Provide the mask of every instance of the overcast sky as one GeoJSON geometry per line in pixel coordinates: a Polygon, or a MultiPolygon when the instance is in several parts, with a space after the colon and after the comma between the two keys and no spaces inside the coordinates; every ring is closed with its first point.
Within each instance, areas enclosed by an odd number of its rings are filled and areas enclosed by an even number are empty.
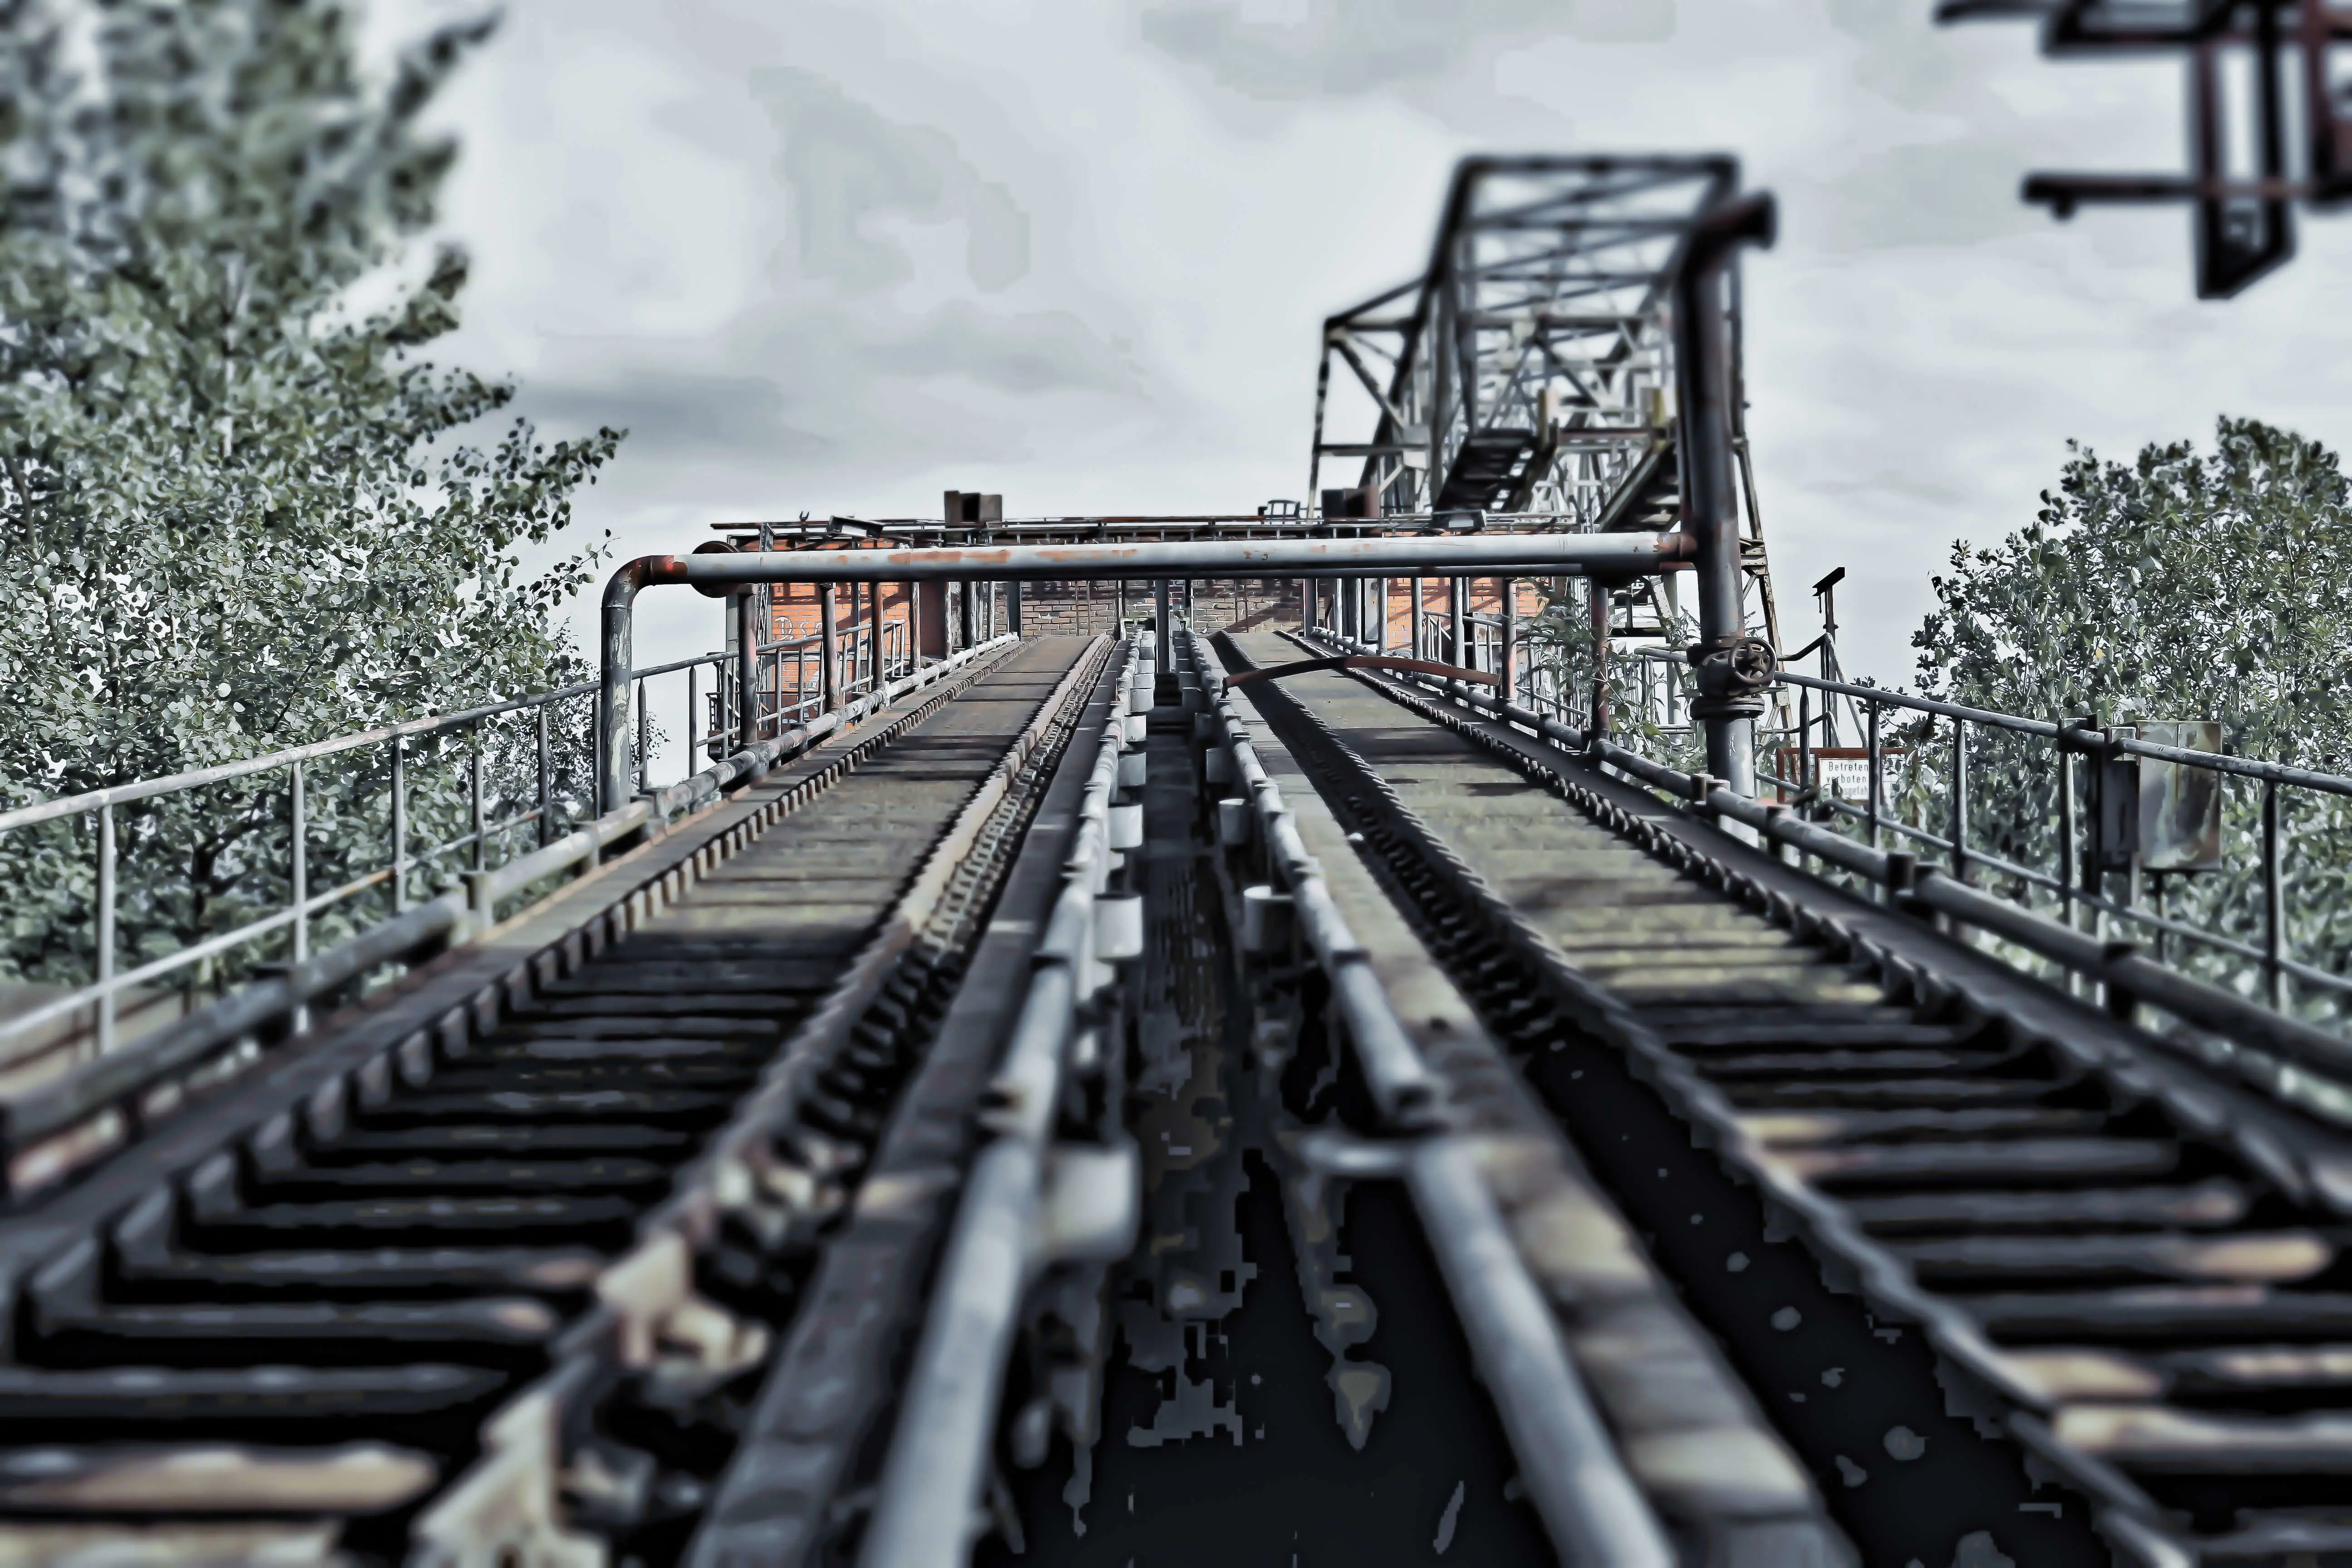
{"type": "MultiPolygon", "coordinates": [[[[2182,147],[2179,66],[2043,62],[2023,25],[1932,28],[1929,0],[509,0],[504,29],[451,91],[442,115],[464,140],[445,216],[477,261],[452,358],[513,376],[551,434],[615,424],[632,434],[581,515],[629,553],[690,547],[716,520],[797,514],[935,515],[943,488],[1002,491],[1013,514],[1241,509],[1304,491],[1319,320],[1420,268],[1452,163],[1471,151],[1730,151],[1782,204],[1780,246],[1748,260],[1750,432],[1787,636],[1812,636],[1811,581],[1840,563],[1848,668],[1907,681],[1910,641],[1952,539],[1992,540],[2029,521],[2072,436],[2119,458],[2153,440],[2209,437],[2221,412],[2275,419],[2341,447],[2352,405],[2340,289],[2352,229],[2305,222],[2301,260],[2231,303],[2194,300],[2185,214],[2095,212],[2061,226],[2015,199],[2029,167],[2178,168],[2182,147]]],[[[651,596],[640,651],[669,657],[714,635],[708,601],[651,596]]],[[[374,32],[395,38],[474,4],[377,0],[374,32]]]]}

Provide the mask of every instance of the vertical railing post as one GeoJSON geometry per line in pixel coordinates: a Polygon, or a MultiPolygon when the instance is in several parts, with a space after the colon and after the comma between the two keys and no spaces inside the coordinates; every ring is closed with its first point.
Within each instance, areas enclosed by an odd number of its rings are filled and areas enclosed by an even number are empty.
{"type": "Polygon", "coordinates": [[[1611,631],[1609,591],[1597,578],[1588,580],[1588,608],[1593,652],[1593,669],[1591,691],[1590,737],[1594,740],[1607,741],[1611,728],[1609,669],[1611,631]]]}
{"type": "Polygon", "coordinates": [[[838,660],[837,595],[834,584],[827,583],[819,587],[821,656],[821,683],[824,709],[830,713],[840,707],[838,660]]]}
{"type": "Polygon", "coordinates": [[[1465,646],[1466,620],[1466,579],[1456,576],[1447,579],[1449,609],[1448,634],[1450,646],[1448,662],[1465,667],[1469,664],[1465,646]]]}
{"type": "Polygon", "coordinates": [[[2265,779],[2262,808],[2262,847],[2263,916],[2263,969],[2268,1003],[2275,1010],[2285,1011],[2290,1002],[2284,963],[2286,943],[2279,794],[2276,780],[2265,779]]]}
{"type": "Polygon", "coordinates": [[[543,847],[553,840],[551,793],[552,775],[550,737],[550,703],[542,701],[536,706],[537,820],[539,846],[543,847]]]}
{"type": "Polygon", "coordinates": [[[100,805],[98,823],[98,858],[96,982],[100,990],[97,998],[96,1050],[101,1057],[113,1051],[116,1041],[116,999],[112,985],[116,965],[118,880],[116,824],[111,803],[100,805]]]}
{"type": "Polygon", "coordinates": [[[646,695],[647,680],[641,677],[635,683],[636,729],[636,741],[634,776],[635,784],[635,795],[646,794],[650,789],[650,716],[646,695]]]}
{"type": "MultiPolygon", "coordinates": [[[[291,764],[289,799],[290,953],[292,963],[299,965],[309,957],[308,923],[307,831],[307,809],[304,764],[299,760],[291,764]]],[[[310,1011],[305,1004],[295,1008],[293,1029],[298,1036],[309,1032],[310,1011]]]]}
{"type": "Polygon", "coordinates": [[[1868,847],[1874,850],[1880,848],[1884,805],[1883,773],[1883,755],[1880,732],[1881,706],[1875,699],[1865,700],[1866,728],[1867,806],[1866,816],[1868,847]]]}
{"type": "Polygon", "coordinates": [[[736,652],[735,669],[736,700],[739,710],[734,719],[740,735],[732,750],[738,752],[749,749],[761,738],[760,732],[757,655],[759,627],[755,625],[755,605],[751,593],[737,594],[734,604],[736,652]]]}
{"type": "Polygon", "coordinates": [[[469,727],[471,733],[471,746],[468,763],[468,779],[470,804],[471,865],[474,870],[485,870],[488,863],[486,804],[484,787],[481,730],[482,721],[478,720],[469,727]]]}
{"type": "Polygon", "coordinates": [[[1427,657],[1423,650],[1425,638],[1423,625],[1424,611],[1424,588],[1423,579],[1417,575],[1411,579],[1409,635],[1411,645],[1410,653],[1412,658],[1418,659],[1427,657]]]}
{"type": "Polygon", "coordinates": [[[1966,845],[1969,823],[1968,764],[1969,756],[1968,728],[1966,720],[1954,718],[1953,775],[1951,814],[1951,868],[1955,879],[1966,881],[1968,861],[1966,845]]]}
{"type": "Polygon", "coordinates": [[[299,964],[309,957],[308,921],[307,837],[307,809],[304,764],[298,760],[291,766],[289,795],[289,905],[292,914],[291,948],[293,961],[299,964]]]}
{"type": "Polygon", "coordinates": [[[2065,743],[2066,727],[2062,720],[2058,755],[2059,856],[2058,879],[2061,884],[2061,919],[2072,930],[2076,924],[2076,898],[2078,814],[2074,757],[2065,743]]]}
{"type": "Polygon", "coordinates": [[[1164,578],[1154,581],[1155,626],[1155,657],[1157,672],[1165,673],[1171,669],[1171,612],[1170,582],[1164,578]]]}
{"type": "Polygon", "coordinates": [[[690,776],[699,771],[698,665],[689,664],[686,669],[687,688],[686,776],[690,776]]]}
{"type": "MultiPolygon", "coordinates": [[[[1518,611],[1516,578],[1506,577],[1498,580],[1502,597],[1501,618],[1501,641],[1499,668],[1501,700],[1507,704],[1518,701],[1517,656],[1518,637],[1518,611]]],[[[1385,601],[1382,618],[1385,625],[1385,601]]]]}
{"type": "Polygon", "coordinates": [[[1811,688],[1801,686],[1799,689],[1800,700],[1799,725],[1799,773],[1796,784],[1800,795],[1813,784],[1813,754],[1811,688]]]}
{"type": "Polygon", "coordinates": [[[406,786],[406,736],[401,734],[393,738],[391,762],[391,817],[393,904],[395,914],[408,909],[408,834],[406,786]]]}

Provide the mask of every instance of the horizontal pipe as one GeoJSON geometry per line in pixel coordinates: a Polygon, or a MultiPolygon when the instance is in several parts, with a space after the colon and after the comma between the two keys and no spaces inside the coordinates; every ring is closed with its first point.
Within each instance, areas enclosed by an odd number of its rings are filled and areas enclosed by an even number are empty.
{"type": "Polygon", "coordinates": [[[1489,574],[1506,570],[1531,575],[1576,575],[1589,569],[1639,574],[1685,557],[1685,536],[1678,533],[1471,533],[1463,534],[940,547],[870,550],[751,551],[642,557],[619,568],[614,582],[634,572],[639,586],[679,583],[721,593],[745,584],[791,582],[1088,579],[1318,574],[1355,570],[1401,574],[1410,567],[1444,574],[1489,574]]]}

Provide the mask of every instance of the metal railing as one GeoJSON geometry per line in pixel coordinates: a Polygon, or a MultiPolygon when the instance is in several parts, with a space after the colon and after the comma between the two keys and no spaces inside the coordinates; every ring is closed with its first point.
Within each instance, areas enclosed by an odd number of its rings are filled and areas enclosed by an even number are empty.
{"type": "MultiPolygon", "coordinates": [[[[2342,1024],[2352,1012],[2352,976],[2294,955],[2296,918],[2287,857],[2297,822],[2322,823],[2327,812],[2314,797],[2352,798],[2352,778],[2266,761],[2140,740],[2134,726],[2037,720],[1782,668],[1773,683],[1796,696],[1792,726],[1757,732],[1759,784],[1808,820],[1823,823],[1873,848],[1900,846],[1946,868],[1959,881],[1981,885],[2123,950],[2144,944],[2158,962],[2178,965],[2283,1013],[2342,1024]],[[2102,796],[2137,787],[2132,768],[2142,761],[2211,776],[2221,795],[2219,858],[2193,870],[2146,865],[2100,846],[2102,796]],[[1820,769],[1829,751],[1860,763],[1859,787],[1850,795],[1820,769]],[[1859,745],[1838,746],[1841,707],[1859,745]]],[[[1636,657],[1663,668],[1665,714],[1686,709],[1688,672],[1681,653],[1645,647],[1636,657]]],[[[1529,692],[1522,700],[1580,731],[1586,723],[1574,694],[1555,679],[1545,701],[1529,692]]],[[[2109,799],[2116,837],[2133,834],[2139,802],[2109,799]]],[[[2326,929],[2340,913],[2305,910],[2304,927],[2326,929]]],[[[1662,739],[1685,732],[1672,722],[1649,726],[1662,739]]],[[[1644,684],[1642,705],[1653,706],[1661,693],[1644,684]]]]}
{"type": "Polygon", "coordinates": [[[372,893],[395,915],[410,908],[418,880],[453,863],[476,870],[511,856],[515,835],[529,833],[534,848],[553,839],[574,802],[559,777],[558,752],[589,742],[593,687],[584,683],[520,699],[381,727],[235,762],[0,811],[0,834],[19,835],[51,825],[66,853],[84,848],[94,863],[95,885],[87,904],[89,983],[0,1023],[0,1068],[14,1068],[60,1047],[103,1055],[118,1045],[117,1011],[127,992],[181,978],[192,968],[236,971],[256,947],[298,964],[310,955],[315,923],[342,914],[372,893]],[[256,908],[263,911],[142,958],[168,932],[143,930],[131,954],[122,952],[123,894],[160,902],[183,893],[153,880],[125,889],[125,858],[163,874],[173,805],[247,812],[254,841],[195,905],[256,908]],[[314,792],[320,763],[349,758],[328,800],[314,792]],[[577,704],[579,734],[558,733],[558,710],[577,704]],[[331,845],[314,842],[317,826],[357,828],[331,845]],[[314,888],[322,860],[332,868],[333,886],[314,888]],[[520,800],[512,788],[519,772],[528,782],[520,800]],[[90,1016],[87,1029],[72,1028],[78,1014],[90,1016]],[[266,841],[282,833],[282,855],[266,841]],[[381,858],[361,847],[373,838],[381,858]]]}
{"type": "MultiPolygon", "coordinates": [[[[754,682],[761,735],[772,734],[778,727],[806,722],[824,710],[824,635],[755,642],[754,682]]],[[[877,638],[868,638],[877,624],[866,621],[837,626],[834,637],[835,698],[843,702],[868,693],[878,680],[886,684],[914,673],[920,661],[912,649],[911,629],[905,618],[880,620],[877,638]]],[[[709,707],[694,721],[708,735],[701,744],[715,749],[739,739],[740,710],[733,671],[722,666],[719,684],[708,696],[709,707]]],[[[642,727],[646,711],[641,684],[635,710],[642,727]]],[[[698,690],[689,686],[688,706],[694,708],[698,690]]]]}
{"type": "MultiPolygon", "coordinates": [[[[54,942],[89,978],[0,1022],[0,1072],[16,1072],[58,1054],[81,1058],[108,1055],[121,1045],[127,1001],[147,1025],[170,1022],[224,983],[310,959],[319,935],[348,936],[379,918],[397,917],[467,873],[490,871],[562,838],[593,813],[593,682],[383,726],[236,761],[0,811],[0,836],[50,831],[64,857],[86,856],[93,874],[88,900],[68,900],[54,942]],[[241,813],[247,831],[206,889],[186,887],[174,831],[241,813]],[[252,912],[175,942],[191,920],[135,919],[131,951],[125,952],[125,896],[149,906],[252,912]],[[179,1006],[156,1018],[154,1004],[176,991],[179,1006]],[[323,794],[320,763],[341,763],[323,794]]],[[[740,722],[700,735],[696,689],[703,668],[718,666],[727,697],[727,654],[710,653],[632,672],[639,698],[635,775],[641,794],[650,789],[656,737],[643,701],[648,680],[681,671],[687,676],[688,726],[681,778],[696,773],[700,748],[716,741],[722,756],[740,748],[740,722]]]]}
{"type": "MultiPolygon", "coordinates": [[[[645,792],[615,812],[581,819],[561,837],[488,868],[467,870],[455,883],[300,960],[279,965],[165,1026],[0,1095],[0,1192],[14,1194],[45,1184],[111,1144],[142,1135],[151,1120],[173,1113],[195,1079],[237,1068],[266,1047],[304,1031],[312,1004],[333,1003],[386,973],[461,943],[602,865],[609,851],[665,830],[672,816],[710,805],[727,790],[914,691],[947,678],[1005,645],[1003,639],[965,650],[810,721],[751,744],[677,782],[645,792]]],[[[577,696],[579,688],[499,706],[504,711],[577,696]]],[[[228,766],[254,770],[290,765],[283,753],[228,766]]],[[[381,743],[379,731],[320,745],[381,743]]],[[[101,994],[95,983],[64,1000],[87,1002],[101,994]]],[[[79,797],[25,809],[60,811],[79,803],[79,797]]],[[[446,716],[452,725],[480,716],[472,712],[446,716]]]]}
{"type": "MultiPolygon", "coordinates": [[[[2091,997],[2313,1112],[2352,1125],[2352,1061],[2343,1035],[2352,979],[2290,952],[2293,868],[2284,861],[2298,816],[2321,819],[2328,801],[2352,795],[2352,779],[2292,766],[2140,740],[2112,729],[2029,719],[1782,670],[1776,679],[1800,691],[1797,723],[1758,739],[1790,742],[1810,778],[1811,734],[1821,722],[1805,692],[1853,703],[1867,739],[1862,760],[1874,786],[1858,803],[1759,768],[1760,781],[1780,800],[1747,800],[1714,780],[1589,733],[1569,681],[1554,681],[1549,713],[1538,710],[1533,694],[1509,704],[1476,688],[1411,676],[1399,678],[1602,763],[1621,775],[1737,828],[1827,879],[1936,919],[1994,955],[2091,997]],[[2216,918],[2205,925],[2139,905],[2132,872],[2100,869],[2086,853],[2083,778],[2097,781],[2103,763],[2153,761],[2259,794],[2240,805],[2234,834],[2225,799],[2224,862],[2200,901],[2216,918]],[[1970,825],[1977,788],[1997,786],[2009,805],[2035,801],[2019,757],[1988,757],[1970,744],[1972,730],[2047,747],[2053,813],[2011,818],[2011,837],[2043,837],[2054,871],[1990,848],[1970,825]],[[1896,800],[1889,801],[1889,710],[1916,715],[1915,726],[1949,725],[1949,740],[1931,748],[1906,733],[1896,800]],[[2231,919],[2254,929],[2246,936],[2226,929],[2231,919]],[[2316,993],[2297,1002],[2290,981],[2316,993]]],[[[1654,724],[1627,742],[1677,737],[1654,724]]],[[[2352,838],[2352,813],[2339,827],[2352,838]]]]}
{"type": "Polygon", "coordinates": [[[2224,961],[2217,974],[2280,1011],[2297,1012],[2297,982],[2338,1015],[2352,994],[2352,978],[2294,957],[2284,847],[2294,821],[2319,819],[2310,797],[2352,798],[2352,778],[2263,761],[2142,741],[2127,727],[2042,721],[1782,670],[1778,679],[1800,691],[1797,732],[1779,751],[1797,753],[1794,778],[1759,758],[1759,776],[1811,818],[1839,826],[1873,847],[1892,839],[1943,860],[1961,881],[2006,881],[2017,901],[2053,908],[2063,921],[2105,938],[2128,932],[2146,940],[2161,962],[2176,944],[2224,961]],[[2099,853],[2097,818],[2139,809],[2139,802],[2101,799],[2137,783],[2134,773],[2110,765],[2128,759],[2213,776],[2220,796],[2221,862],[2198,870],[2149,868],[2099,853]],[[1840,700],[1859,710],[1864,786],[1858,800],[1820,785],[1815,737],[1840,700]],[[2164,903],[2168,891],[2190,893],[2210,925],[2173,917],[2164,903]],[[1999,789],[2000,847],[1985,842],[1983,795],[1999,789]],[[1916,715],[1897,748],[1888,745],[1889,712],[1916,715]],[[2039,841],[2046,849],[2045,865],[2023,864],[2015,847],[2039,841]],[[2000,756],[1981,755],[1988,735],[2018,738],[2000,756]],[[2047,791],[2021,786],[2020,765],[2044,773],[2047,791]],[[2203,879],[2204,892],[2174,885],[2191,877],[2203,879]]]}

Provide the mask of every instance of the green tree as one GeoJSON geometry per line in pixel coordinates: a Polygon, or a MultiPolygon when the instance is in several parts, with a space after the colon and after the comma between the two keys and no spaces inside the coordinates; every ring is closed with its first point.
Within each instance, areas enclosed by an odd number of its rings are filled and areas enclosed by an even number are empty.
{"type": "MultiPolygon", "coordinates": [[[[2352,497],[2336,455],[2313,440],[2251,420],[2222,418],[2210,452],[2183,442],[2146,447],[2128,467],[2076,447],[2033,523],[1987,550],[1955,544],[1947,572],[1933,580],[1938,604],[1915,637],[1922,691],[1932,697],[2039,719],[2090,718],[2102,724],[2178,719],[2221,720],[2231,750],[2320,770],[2352,773],[2352,497]]],[[[1972,842],[2029,867],[2054,864],[2057,773],[2051,747],[1979,731],[1972,735],[1972,842]]],[[[2346,894],[2352,891],[2352,817],[2335,798],[2290,791],[2287,862],[2296,948],[2306,960],[2339,969],[2352,952],[2346,894]]],[[[2224,791],[2230,869],[2172,889],[2175,913],[2246,940],[2255,938],[2259,786],[2234,783],[2224,791]]],[[[1921,793],[1939,795],[1948,766],[1948,725],[1914,726],[1921,793]]],[[[2242,979],[2242,965],[2217,961],[2214,972],[2242,979]]]]}
{"type": "MultiPolygon", "coordinates": [[[[0,805],[220,762],[407,717],[543,689],[580,671],[550,612],[588,580],[595,547],[527,572],[518,555],[567,528],[573,493],[614,451],[618,432],[545,444],[520,419],[485,443],[467,437],[511,399],[512,386],[426,363],[417,350],[451,329],[467,268],[460,252],[416,253],[456,150],[419,121],[451,73],[490,31],[481,21],[436,31],[376,75],[357,59],[353,8],[339,0],[0,0],[0,574],[11,607],[0,623],[0,805]]],[[[124,826],[127,956],[178,946],[283,894],[283,780],[133,816],[124,826]]],[[[62,831],[0,837],[0,876],[13,889],[0,965],[25,976],[86,974],[89,854],[86,836],[62,831]]],[[[355,775],[318,792],[314,886],[382,854],[382,780],[355,775]]],[[[456,805],[426,787],[421,833],[456,805]]]]}

